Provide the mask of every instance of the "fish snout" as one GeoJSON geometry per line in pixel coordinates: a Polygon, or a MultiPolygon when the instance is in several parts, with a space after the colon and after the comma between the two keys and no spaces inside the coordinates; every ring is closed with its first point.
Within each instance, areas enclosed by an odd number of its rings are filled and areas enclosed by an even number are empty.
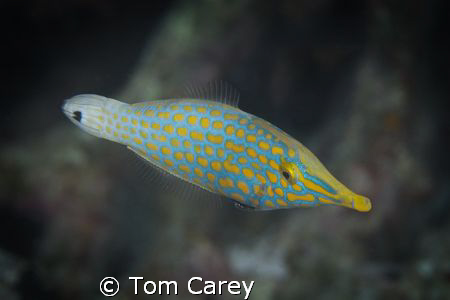
{"type": "Polygon", "coordinates": [[[338,201],[336,205],[347,207],[361,212],[368,212],[372,209],[372,205],[370,199],[364,196],[355,193],[346,188],[345,189],[338,197],[337,196],[338,201]]]}
{"type": "Polygon", "coordinates": [[[349,196],[350,200],[347,206],[361,212],[368,212],[372,209],[372,205],[370,199],[364,196],[356,194],[353,193],[353,194],[349,196]]]}

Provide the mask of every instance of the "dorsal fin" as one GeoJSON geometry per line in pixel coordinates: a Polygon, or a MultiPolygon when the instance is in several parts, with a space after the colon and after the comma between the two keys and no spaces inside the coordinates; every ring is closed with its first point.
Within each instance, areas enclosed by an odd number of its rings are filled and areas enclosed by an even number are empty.
{"type": "Polygon", "coordinates": [[[188,98],[209,100],[216,101],[235,107],[238,107],[239,100],[240,96],[239,92],[232,86],[226,82],[219,80],[221,81],[215,81],[209,82],[205,84],[201,84],[189,82],[184,86],[185,93],[188,98]]]}

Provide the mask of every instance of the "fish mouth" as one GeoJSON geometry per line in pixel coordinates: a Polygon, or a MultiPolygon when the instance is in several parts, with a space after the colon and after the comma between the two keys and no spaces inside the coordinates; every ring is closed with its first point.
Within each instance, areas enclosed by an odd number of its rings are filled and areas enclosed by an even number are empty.
{"type": "Polygon", "coordinates": [[[356,194],[350,194],[352,195],[347,195],[343,198],[343,202],[339,205],[343,206],[362,212],[368,212],[372,209],[372,205],[370,199],[364,196],[356,194]]]}
{"type": "Polygon", "coordinates": [[[354,209],[361,212],[367,212],[371,210],[372,209],[372,205],[370,199],[366,197],[359,195],[355,195],[353,198],[353,209],[354,209]]]}

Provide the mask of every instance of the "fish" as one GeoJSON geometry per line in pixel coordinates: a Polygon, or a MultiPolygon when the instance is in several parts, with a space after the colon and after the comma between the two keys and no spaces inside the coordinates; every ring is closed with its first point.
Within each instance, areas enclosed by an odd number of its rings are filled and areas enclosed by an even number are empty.
{"type": "Polygon", "coordinates": [[[360,212],[368,212],[372,209],[371,199],[353,192],[333,176],[312,152],[301,143],[279,128],[264,119],[238,109],[239,92],[228,84],[216,83],[201,88],[192,86],[187,89],[186,96],[174,98],[160,99],[130,104],[102,96],[91,94],[80,94],[64,101],[62,108],[65,115],[77,126],[91,135],[124,145],[154,168],[156,168],[209,192],[232,201],[236,207],[251,210],[270,210],[288,208],[326,206],[331,205],[347,207],[360,212]]]}

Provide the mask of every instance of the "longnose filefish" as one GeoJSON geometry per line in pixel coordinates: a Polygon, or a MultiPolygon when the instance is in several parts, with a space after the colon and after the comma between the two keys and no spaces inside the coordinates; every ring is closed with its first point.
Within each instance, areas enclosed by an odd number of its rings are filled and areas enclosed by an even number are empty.
{"type": "Polygon", "coordinates": [[[371,210],[371,203],[369,199],[353,192],[333,177],[313,153],[295,139],[277,127],[262,119],[241,110],[237,107],[238,94],[229,86],[220,84],[220,89],[215,84],[206,89],[191,88],[186,97],[129,104],[101,96],[88,94],[74,96],[63,103],[63,111],[70,120],[83,130],[97,137],[107,139],[125,145],[152,166],[161,169],[170,174],[210,192],[230,199],[237,207],[262,210],[324,205],[335,205],[347,207],[364,212],[371,210]]]}

